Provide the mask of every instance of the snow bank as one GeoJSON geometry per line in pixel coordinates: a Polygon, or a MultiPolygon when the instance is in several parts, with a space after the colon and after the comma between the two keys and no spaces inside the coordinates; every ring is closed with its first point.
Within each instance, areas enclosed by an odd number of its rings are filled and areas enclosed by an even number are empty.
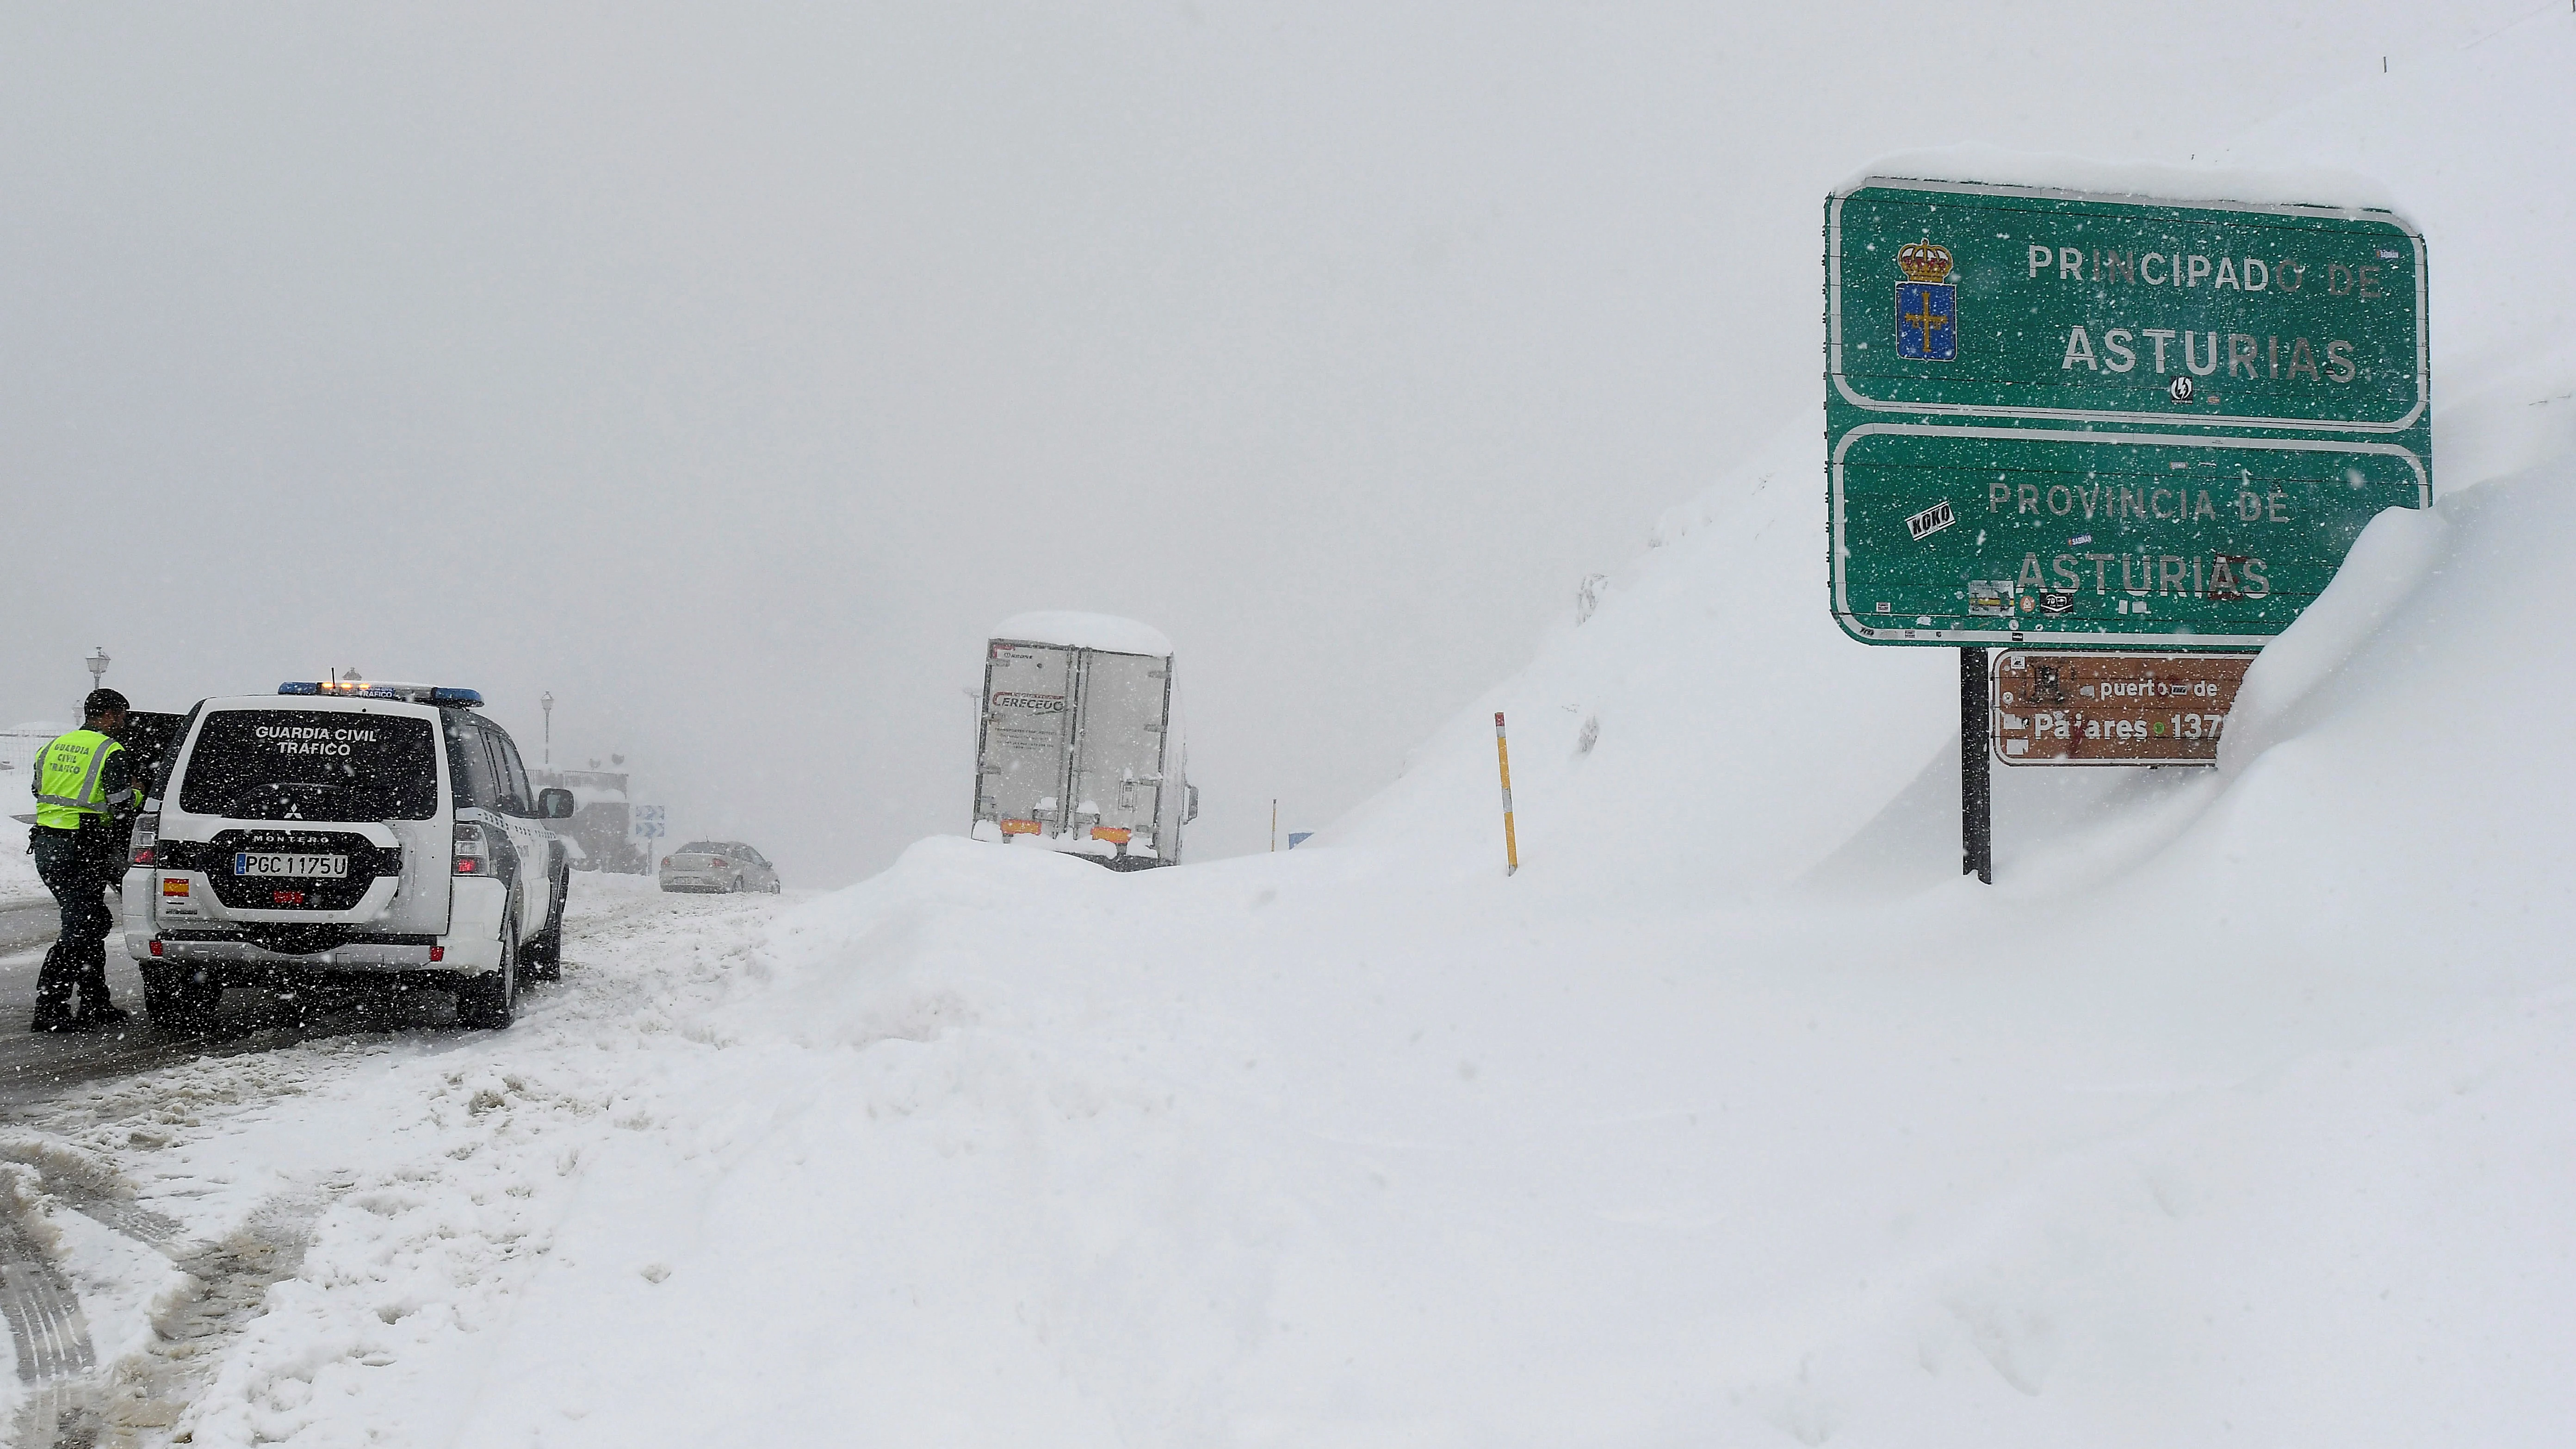
{"type": "Polygon", "coordinates": [[[1830,642],[1843,657],[1926,674],[1927,709],[1808,710],[1752,767],[1700,766],[1687,750],[1595,772],[1622,737],[1698,741],[1707,712],[1738,709],[1691,632],[1742,623],[1723,657],[1794,690],[1855,682],[1787,671],[1800,643],[1741,539],[1769,508],[1760,457],[1740,489],[1667,517],[1662,548],[1498,697],[1589,681],[1603,721],[1592,752],[1533,734],[1521,877],[1436,845],[1452,773],[1478,787],[1463,829],[1490,829],[1489,740],[1461,725],[1473,769],[1432,757],[1339,846],[1126,877],[1052,854],[930,839],[874,881],[806,903],[664,897],[612,878],[577,881],[568,974],[505,1036],[393,1035],[212,1060],[108,1089],[47,1122],[200,1236],[303,1202],[311,1239],[260,1315],[186,1344],[145,1334],[113,1372],[146,1384],[213,1365],[180,1424],[196,1445],[795,1442],[830,1424],[873,1441],[978,1445],[1801,1443],[1974,1448],[2201,1443],[2541,1442],[2576,1413],[2576,1264],[2566,1253],[2576,1001],[2558,946],[2576,913],[2563,819],[2576,775],[2546,763],[2576,644],[2474,627],[2576,540],[2576,462],[2469,490],[2367,536],[2360,562],[2257,669],[2260,716],[2218,771],[2137,772],[2111,784],[2004,773],[1998,887],[1955,876],[1955,797],[1919,840],[1902,803],[1953,744],[1937,722],[1950,656],[1830,642]],[[1559,840],[1567,813],[1651,806],[1669,791],[1713,791],[1741,829],[1559,840]],[[2437,749],[2461,718],[2426,709],[2507,677],[2532,707],[2477,714],[2482,749],[2437,749]]]}
{"type": "Polygon", "coordinates": [[[990,638],[1046,643],[1114,652],[1168,657],[1174,652],[1168,637],[1152,627],[1136,621],[1115,616],[1067,611],[1042,611],[1016,615],[995,626],[990,638]]]}
{"type": "Polygon", "coordinates": [[[1821,426],[1802,418],[1745,459],[1695,504],[1668,513],[1652,534],[1657,546],[1618,577],[1588,622],[1559,624],[1526,671],[1487,694],[1416,751],[1407,774],[1381,796],[1302,847],[1365,846],[1387,864],[1469,875],[1499,874],[1503,852],[1492,713],[1507,714],[1524,888],[1571,901],[1765,896],[1806,874],[1864,825],[1940,751],[1955,748],[1955,651],[1862,648],[1841,637],[1825,607],[1821,497],[1825,465],[1821,426]]]}

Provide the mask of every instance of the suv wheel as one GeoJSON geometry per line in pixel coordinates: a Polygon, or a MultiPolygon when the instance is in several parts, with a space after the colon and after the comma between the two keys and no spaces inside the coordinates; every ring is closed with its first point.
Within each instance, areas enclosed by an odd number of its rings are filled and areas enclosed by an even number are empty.
{"type": "Polygon", "coordinates": [[[533,981],[555,981],[561,978],[562,921],[568,892],[570,870],[567,866],[555,883],[554,898],[545,929],[529,940],[521,954],[527,966],[527,977],[533,981]]]}
{"type": "Polygon", "coordinates": [[[497,970],[461,979],[457,993],[457,1016],[459,1024],[469,1028],[498,1030],[508,1028],[514,1020],[518,953],[510,934],[510,922],[516,918],[516,900],[505,914],[499,940],[500,960],[497,970]]]}

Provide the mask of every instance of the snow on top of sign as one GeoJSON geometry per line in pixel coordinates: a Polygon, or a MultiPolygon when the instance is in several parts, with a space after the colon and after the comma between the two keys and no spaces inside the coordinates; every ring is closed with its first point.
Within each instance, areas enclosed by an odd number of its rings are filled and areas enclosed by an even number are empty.
{"type": "Polygon", "coordinates": [[[993,628],[992,638],[1047,643],[1121,653],[1168,656],[1174,652],[1170,640],[1162,632],[1142,623],[1122,617],[1073,611],[1040,611],[1015,615],[993,628]]]}
{"type": "Polygon", "coordinates": [[[1838,196],[1874,180],[1931,180],[1983,183],[2176,201],[2239,202],[2254,205],[2303,205],[2356,210],[2400,211],[2392,194],[2380,181],[2331,167],[2257,168],[2109,161],[2063,154],[2019,151],[1982,144],[1894,152],[1873,160],[1835,189],[1838,196]]]}

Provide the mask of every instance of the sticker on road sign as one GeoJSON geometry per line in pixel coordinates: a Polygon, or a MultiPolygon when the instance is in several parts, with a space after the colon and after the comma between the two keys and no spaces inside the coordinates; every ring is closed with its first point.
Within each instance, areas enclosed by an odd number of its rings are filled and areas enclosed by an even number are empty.
{"type": "Polygon", "coordinates": [[[1908,518],[1906,523],[1913,540],[1919,542],[1953,525],[1956,521],[1954,511],[1949,502],[1943,501],[1908,518]]]}

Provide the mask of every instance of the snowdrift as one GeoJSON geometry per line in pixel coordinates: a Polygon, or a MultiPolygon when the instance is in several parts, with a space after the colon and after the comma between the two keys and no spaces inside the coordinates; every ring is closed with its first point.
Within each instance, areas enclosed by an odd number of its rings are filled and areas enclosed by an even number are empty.
{"type": "MultiPolygon", "coordinates": [[[[1952,742],[1901,711],[1871,788],[1615,757],[1611,720],[1685,737],[1716,692],[1668,691],[1646,641],[1761,593],[1696,565],[1748,529],[1695,524],[1497,699],[1588,677],[1604,722],[1592,752],[1533,750],[1535,835],[1630,783],[1675,780],[1760,824],[1777,857],[1722,832],[1602,833],[1591,853],[1540,852],[1516,881],[1424,822],[1441,809],[1491,825],[1477,720],[1334,846],[1124,879],[1050,856],[933,839],[869,883],[756,922],[715,901],[583,924],[580,970],[488,1050],[382,1048],[364,1071],[300,1077],[295,1112],[250,1114],[155,1162],[170,1209],[208,1210],[300,1153],[339,1186],[297,1280],[280,1284],[186,1424],[198,1443],[360,1443],[358,1425],[404,1424],[417,1442],[688,1443],[844,1426],[885,1442],[1967,1445],[2536,1442],[2576,1411],[2568,1255],[2576,1003],[2563,966],[2567,860],[2546,829],[2570,788],[2543,752],[2565,645],[2471,630],[2576,540],[2576,460],[2377,523],[2336,588],[2258,668],[2226,764],[2053,794],[2009,785],[1999,888],[1958,881],[1943,812],[1907,813],[1952,742]],[[2510,676],[2544,707],[2475,716],[2481,749],[2440,751],[2469,717],[2425,707],[2510,676]]],[[[1948,658],[1841,646],[1870,665],[1948,658]]]]}

